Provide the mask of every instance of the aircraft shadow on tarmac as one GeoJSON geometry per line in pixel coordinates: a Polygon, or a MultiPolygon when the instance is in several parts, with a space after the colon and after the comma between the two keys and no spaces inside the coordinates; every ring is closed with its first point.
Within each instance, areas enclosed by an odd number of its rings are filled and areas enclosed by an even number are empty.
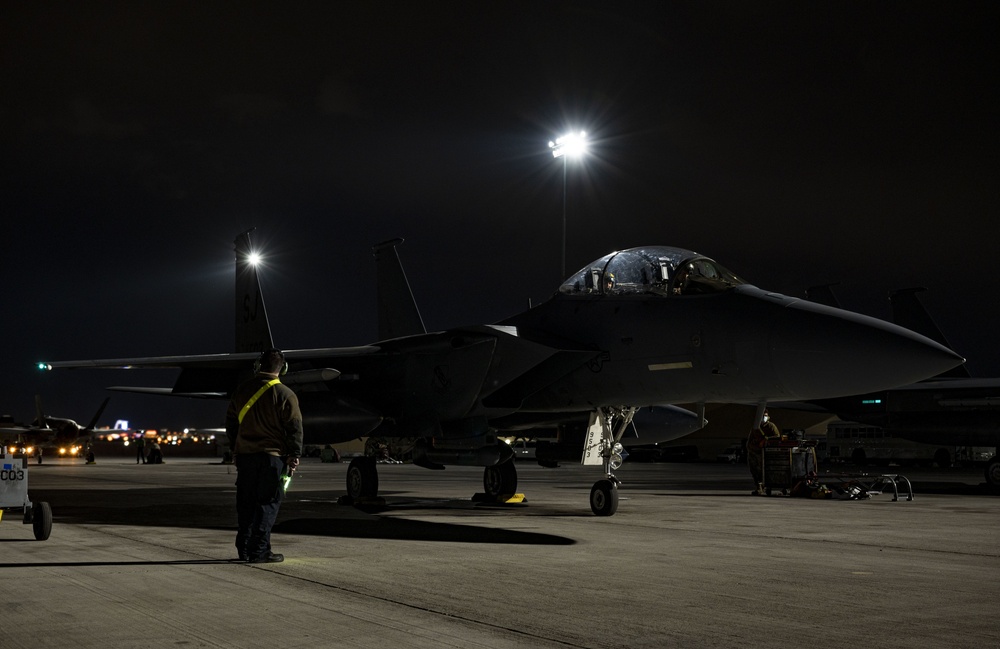
{"type": "Polygon", "coordinates": [[[99,561],[77,562],[47,562],[25,563],[0,563],[0,569],[9,568],[17,568],[62,567],[86,567],[109,566],[146,566],[159,565],[163,566],[186,565],[209,565],[228,564],[241,565],[245,562],[230,560],[203,559],[199,560],[150,561],[99,561]]]}
{"type": "Polygon", "coordinates": [[[574,540],[556,535],[446,523],[440,523],[394,518],[372,517],[368,520],[355,518],[332,518],[316,519],[304,518],[281,521],[272,529],[275,533],[358,538],[375,538],[379,539],[475,543],[542,545],[574,545],[574,540]]]}
{"type": "MultiPolygon", "coordinates": [[[[101,490],[33,490],[32,500],[49,502],[52,507],[54,526],[78,524],[171,527],[236,531],[235,493],[207,493],[201,489],[186,488],[162,489],[101,490]]],[[[573,545],[576,540],[556,535],[499,528],[413,520],[394,516],[386,517],[366,513],[352,506],[338,505],[330,501],[328,492],[303,492],[283,503],[274,533],[288,534],[400,540],[533,545],[573,545]]],[[[401,511],[407,508],[390,506],[379,511],[401,511]]],[[[447,501],[439,501],[434,507],[447,506],[447,501]]]]}

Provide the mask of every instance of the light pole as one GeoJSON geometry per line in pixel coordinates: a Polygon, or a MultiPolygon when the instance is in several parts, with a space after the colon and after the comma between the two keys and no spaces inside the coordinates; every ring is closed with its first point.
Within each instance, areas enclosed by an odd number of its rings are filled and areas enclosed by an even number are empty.
{"type": "Polygon", "coordinates": [[[554,158],[563,157],[563,199],[562,222],[562,245],[561,280],[566,278],[566,251],[567,229],[566,207],[567,203],[567,174],[568,158],[580,158],[586,151],[587,147],[586,132],[580,131],[576,133],[569,133],[549,142],[549,147],[554,158]]]}

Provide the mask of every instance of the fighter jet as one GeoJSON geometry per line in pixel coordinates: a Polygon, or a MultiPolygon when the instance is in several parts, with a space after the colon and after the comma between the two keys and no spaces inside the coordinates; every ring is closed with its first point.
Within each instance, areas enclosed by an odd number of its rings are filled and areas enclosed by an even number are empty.
{"type": "Polygon", "coordinates": [[[105,399],[87,426],[82,426],[72,419],[52,417],[44,414],[40,395],[35,395],[36,419],[29,426],[7,425],[0,427],[0,440],[14,442],[26,451],[26,455],[35,455],[38,464],[42,463],[44,449],[56,449],[60,454],[77,455],[93,438],[97,423],[111,397],[105,399]]]}
{"type": "MultiPolygon", "coordinates": [[[[600,465],[604,476],[591,488],[590,505],[596,515],[612,515],[617,511],[621,441],[639,409],[678,403],[747,402],[762,408],[770,400],[803,400],[860,393],[909,383],[931,376],[964,362],[955,352],[918,334],[880,320],[758,289],[707,256],[677,247],[650,246],[612,252],[574,272],[547,301],[495,324],[426,332],[398,258],[397,240],[376,246],[381,340],[370,345],[285,351],[290,367],[282,381],[298,392],[308,443],[330,443],[371,435],[411,442],[415,464],[437,470],[449,465],[483,466],[485,494],[496,497],[516,491],[517,477],[511,449],[497,437],[503,431],[548,426],[555,422],[585,422],[585,441],[576,449],[584,464],[600,465]]],[[[40,368],[180,368],[173,388],[119,388],[131,391],[208,398],[228,398],[262,352],[273,346],[249,231],[235,238],[237,352],[227,354],[42,362],[40,368]]],[[[352,459],[347,476],[347,495],[355,502],[377,497],[379,481],[374,457],[352,459]]]]}

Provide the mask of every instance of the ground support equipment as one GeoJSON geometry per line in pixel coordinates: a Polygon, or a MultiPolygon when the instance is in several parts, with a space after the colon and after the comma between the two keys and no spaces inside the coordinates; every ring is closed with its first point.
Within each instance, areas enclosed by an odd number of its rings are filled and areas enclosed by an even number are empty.
{"type": "Polygon", "coordinates": [[[34,504],[27,497],[28,465],[24,458],[15,458],[9,454],[3,454],[0,458],[0,521],[5,511],[19,510],[23,511],[23,524],[32,524],[35,540],[46,541],[50,536],[52,524],[52,511],[47,501],[34,504]]]}
{"type": "Polygon", "coordinates": [[[787,495],[792,488],[801,481],[816,475],[817,465],[814,446],[799,441],[783,440],[768,440],[765,444],[761,458],[762,466],[762,482],[765,495],[771,495],[772,490],[780,490],[783,495],[787,495]]]}

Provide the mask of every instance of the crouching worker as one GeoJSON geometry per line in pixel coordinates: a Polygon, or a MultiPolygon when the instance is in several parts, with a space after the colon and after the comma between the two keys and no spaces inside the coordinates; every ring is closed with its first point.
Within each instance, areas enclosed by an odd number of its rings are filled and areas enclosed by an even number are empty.
{"type": "Polygon", "coordinates": [[[163,454],[160,446],[158,442],[154,440],[150,445],[150,449],[145,463],[154,464],[163,464],[163,454]]]}
{"type": "Polygon", "coordinates": [[[270,534],[278,514],[283,494],[282,471],[290,473],[298,466],[303,442],[302,418],[297,397],[291,389],[281,383],[278,377],[288,371],[284,355],[280,350],[272,349],[262,353],[256,364],[255,375],[236,390],[227,411],[226,429],[237,468],[237,529],[236,544],[239,560],[255,563],[272,563],[284,561],[283,555],[271,552],[270,534]]]}

